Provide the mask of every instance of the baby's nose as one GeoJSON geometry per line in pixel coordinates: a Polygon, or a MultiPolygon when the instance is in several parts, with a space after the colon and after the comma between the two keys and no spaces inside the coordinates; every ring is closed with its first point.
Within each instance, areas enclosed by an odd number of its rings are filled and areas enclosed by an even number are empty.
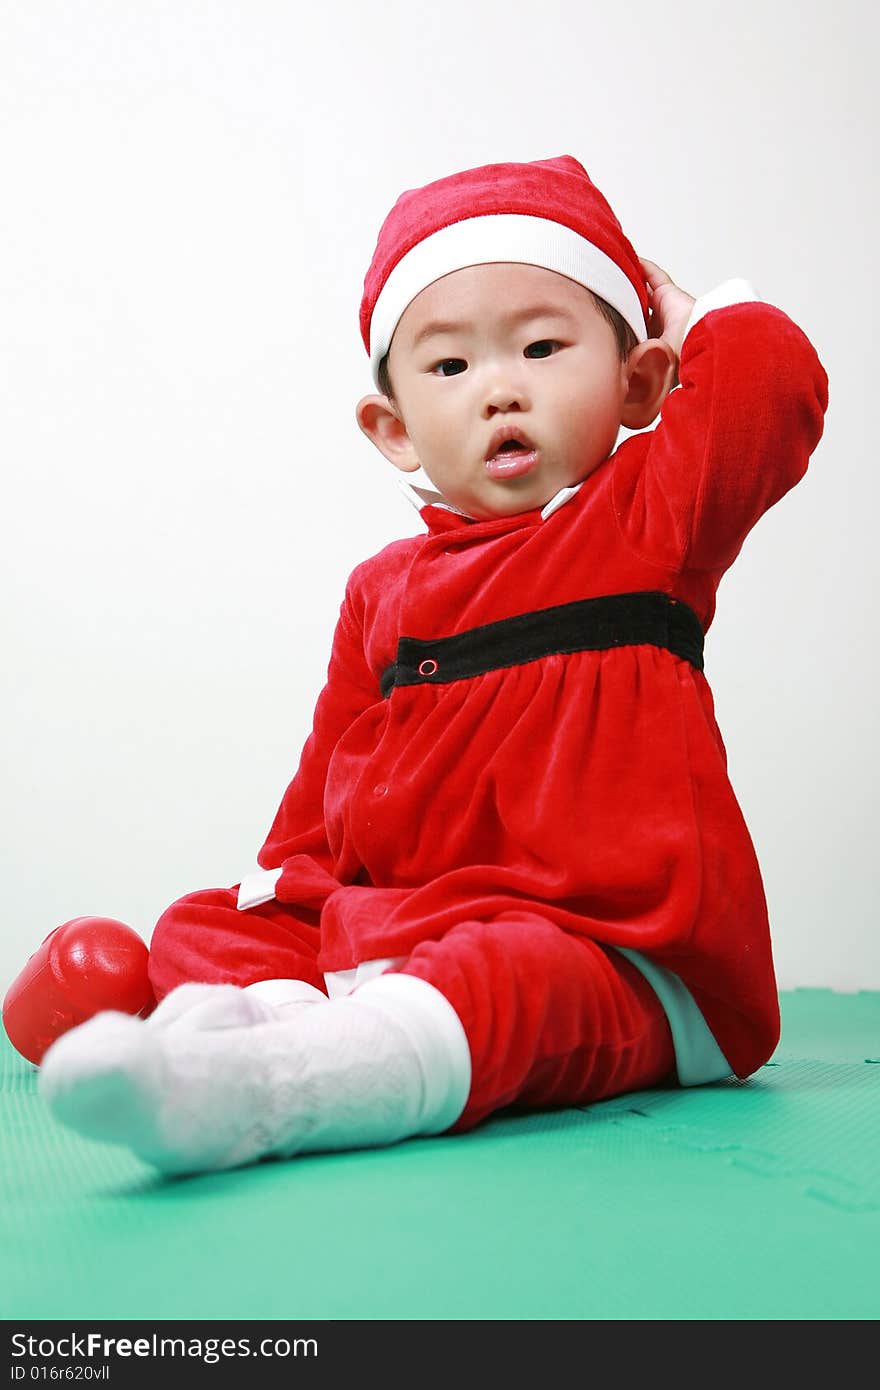
{"type": "Polygon", "coordinates": [[[486,413],[491,414],[522,410],[527,407],[528,401],[524,387],[508,378],[504,380],[500,379],[487,389],[485,397],[486,413]]]}

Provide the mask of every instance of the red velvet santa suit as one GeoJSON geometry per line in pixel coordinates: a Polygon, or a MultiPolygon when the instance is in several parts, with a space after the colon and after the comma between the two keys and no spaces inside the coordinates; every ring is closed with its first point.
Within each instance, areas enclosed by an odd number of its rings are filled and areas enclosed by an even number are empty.
{"type": "Polygon", "coordinates": [[[766,903],[754,847],[730,782],[709,686],[698,664],[652,641],[552,654],[453,680],[428,667],[429,679],[382,689],[404,638],[443,639],[529,612],[608,595],[660,593],[689,606],[705,632],[713,620],[717,586],[758,518],[801,478],[822,432],[828,382],[810,341],[782,311],[755,301],[712,310],[688,332],[681,351],[680,386],[667,397],[656,429],[628,438],[556,509],[476,522],[437,505],[423,509],[428,534],[400,540],[356,568],[349,580],[312,732],[258,859],[263,869],[280,869],[274,900],[238,912],[233,889],[189,895],[160,918],[151,943],[151,974],[158,996],[188,979],[248,982],[290,975],[323,987],[323,976],[379,960],[428,981],[446,996],[462,1021],[472,1053],[474,1082],[459,1129],[506,1104],[572,1104],[674,1077],[668,1002],[657,982],[678,986],[728,1072],[745,1078],[769,1058],[778,1040],[779,1016],[766,903]],[[639,1056],[621,1049],[638,1032],[639,1056]]]}

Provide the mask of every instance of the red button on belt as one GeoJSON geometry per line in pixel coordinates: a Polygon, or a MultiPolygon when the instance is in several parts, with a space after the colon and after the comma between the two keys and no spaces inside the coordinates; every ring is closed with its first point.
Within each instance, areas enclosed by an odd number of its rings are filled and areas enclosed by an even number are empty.
{"type": "Polygon", "coordinates": [[[428,676],[435,674],[438,669],[438,663],[432,659],[425,659],[420,664],[418,668],[419,675],[428,676]]]}

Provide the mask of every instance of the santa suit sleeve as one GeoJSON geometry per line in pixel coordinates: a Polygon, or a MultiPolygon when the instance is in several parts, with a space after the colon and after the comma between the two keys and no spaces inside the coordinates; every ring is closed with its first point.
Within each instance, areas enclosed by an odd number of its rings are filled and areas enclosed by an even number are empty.
{"type": "Polygon", "coordinates": [[[731,281],[695,303],[680,351],[679,386],[667,396],[656,428],[627,442],[634,467],[617,470],[618,514],[627,516],[631,542],[642,552],[676,568],[723,571],[731,565],[755,522],[802,478],[823,430],[829,392],[826,373],[808,337],[783,311],[754,297],[747,281],[731,281]]]}
{"type": "Polygon", "coordinates": [[[337,885],[332,879],[335,857],[328,841],[324,813],[324,792],[329,762],[340,737],[363,711],[381,698],[377,677],[368,665],[363,643],[363,616],[354,574],[348,583],[334,633],[326,680],[315,706],[312,729],[302,751],[298,768],[285,792],[257,860],[261,870],[242,879],[238,899],[239,908],[251,907],[275,897],[286,901],[285,883],[299,902],[320,901],[337,885]]]}

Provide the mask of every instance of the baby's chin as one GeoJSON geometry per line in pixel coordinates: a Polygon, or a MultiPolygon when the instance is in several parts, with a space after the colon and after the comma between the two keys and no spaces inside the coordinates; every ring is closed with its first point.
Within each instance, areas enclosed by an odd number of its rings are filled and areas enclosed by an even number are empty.
{"type": "Polygon", "coordinates": [[[543,509],[564,489],[580,486],[592,470],[588,470],[580,477],[536,487],[535,480],[521,479],[493,485],[486,491],[481,490],[479,494],[450,500],[462,511],[476,520],[490,520],[543,509]]]}
{"type": "Polygon", "coordinates": [[[513,516],[542,509],[552,498],[541,494],[520,495],[522,496],[510,495],[504,496],[486,503],[474,502],[472,508],[461,508],[478,520],[488,520],[513,516]]]}

